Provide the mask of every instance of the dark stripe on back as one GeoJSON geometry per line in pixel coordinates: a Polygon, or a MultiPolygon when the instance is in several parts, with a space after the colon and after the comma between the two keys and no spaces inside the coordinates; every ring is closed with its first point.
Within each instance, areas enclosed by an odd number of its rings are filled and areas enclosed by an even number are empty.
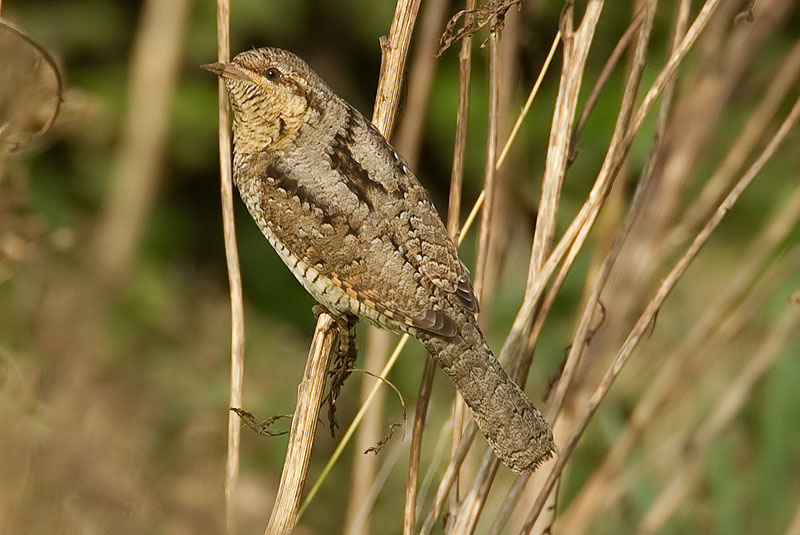
{"type": "Polygon", "coordinates": [[[275,186],[284,189],[289,197],[297,196],[301,204],[307,203],[312,209],[313,216],[320,218],[321,224],[329,224],[336,229],[344,226],[347,233],[357,237],[360,224],[353,220],[335,206],[322,200],[311,192],[290,175],[283,164],[272,162],[266,168],[267,175],[275,180],[275,186]],[[318,209],[323,213],[320,217],[313,210],[318,209]]]}
{"type": "Polygon", "coordinates": [[[334,137],[331,149],[330,158],[332,169],[338,172],[351,192],[372,211],[374,211],[374,204],[372,199],[374,192],[379,191],[385,195],[386,191],[382,184],[373,180],[366,169],[354,157],[351,148],[355,141],[356,118],[354,109],[349,111],[345,125],[334,137]]]}

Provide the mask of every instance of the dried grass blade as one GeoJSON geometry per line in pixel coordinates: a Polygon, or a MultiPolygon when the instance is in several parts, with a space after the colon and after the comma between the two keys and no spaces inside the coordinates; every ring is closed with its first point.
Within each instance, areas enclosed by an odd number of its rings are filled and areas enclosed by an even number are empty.
{"type": "Polygon", "coordinates": [[[744,191],[749,186],[766,163],[777,150],[800,115],[800,99],[798,99],[784,122],[759,157],[737,183],[660,285],[653,297],[631,331],[591,398],[585,413],[577,425],[574,433],[567,444],[561,450],[559,456],[540,494],[530,511],[525,525],[521,531],[522,534],[528,533],[542,509],[543,505],[575,448],[588,423],[645,332],[648,326],[679,279],[711,235],[744,191]]]}

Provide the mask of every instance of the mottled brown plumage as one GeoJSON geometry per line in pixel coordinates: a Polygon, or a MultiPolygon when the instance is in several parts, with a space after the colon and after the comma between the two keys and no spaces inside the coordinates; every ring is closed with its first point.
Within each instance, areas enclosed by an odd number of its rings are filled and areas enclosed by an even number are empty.
{"type": "Polygon", "coordinates": [[[504,372],[487,345],[473,317],[479,308],[468,275],[428,195],[406,164],[368,120],[338,96],[298,57],[281,49],[265,48],[240,53],[231,63],[205,66],[225,80],[234,114],[234,180],[254,220],[299,281],[327,310],[342,317],[356,316],[380,327],[413,335],[428,349],[462,394],[477,423],[500,459],[515,471],[532,470],[552,454],[553,442],[549,427],[518,386],[504,372]]]}

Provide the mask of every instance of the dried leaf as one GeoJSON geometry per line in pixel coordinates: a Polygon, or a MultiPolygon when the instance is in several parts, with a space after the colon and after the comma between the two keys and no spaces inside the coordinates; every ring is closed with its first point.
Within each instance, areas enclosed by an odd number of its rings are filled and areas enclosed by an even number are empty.
{"type": "Polygon", "coordinates": [[[455,14],[448,22],[440,39],[440,48],[435,57],[440,57],[454,42],[471,36],[494,19],[495,21],[491,28],[493,32],[502,29],[506,12],[514,5],[521,6],[522,0],[490,0],[485,4],[473,10],[462,10],[455,14]],[[458,27],[460,21],[462,26],[458,27]]]}
{"type": "Polygon", "coordinates": [[[266,436],[278,436],[287,434],[288,431],[275,432],[269,429],[277,420],[286,418],[291,420],[291,415],[275,415],[262,422],[258,421],[253,414],[240,408],[230,408],[230,410],[238,415],[246,426],[258,434],[266,436]]]}

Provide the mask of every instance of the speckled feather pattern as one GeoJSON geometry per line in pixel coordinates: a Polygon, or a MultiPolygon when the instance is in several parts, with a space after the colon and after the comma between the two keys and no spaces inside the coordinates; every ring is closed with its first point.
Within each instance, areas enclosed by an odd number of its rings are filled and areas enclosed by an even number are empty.
{"type": "Polygon", "coordinates": [[[234,110],[234,180],[253,218],[288,267],[315,299],[336,315],[358,317],[383,328],[412,334],[424,344],[461,392],[481,430],[501,460],[515,471],[532,470],[551,455],[554,446],[548,425],[521,390],[506,374],[493,356],[473,317],[478,308],[468,275],[428,195],[408,166],[368,120],[338,96],[298,57],[281,49],[268,48],[246,51],[221,68],[234,110]]]}

